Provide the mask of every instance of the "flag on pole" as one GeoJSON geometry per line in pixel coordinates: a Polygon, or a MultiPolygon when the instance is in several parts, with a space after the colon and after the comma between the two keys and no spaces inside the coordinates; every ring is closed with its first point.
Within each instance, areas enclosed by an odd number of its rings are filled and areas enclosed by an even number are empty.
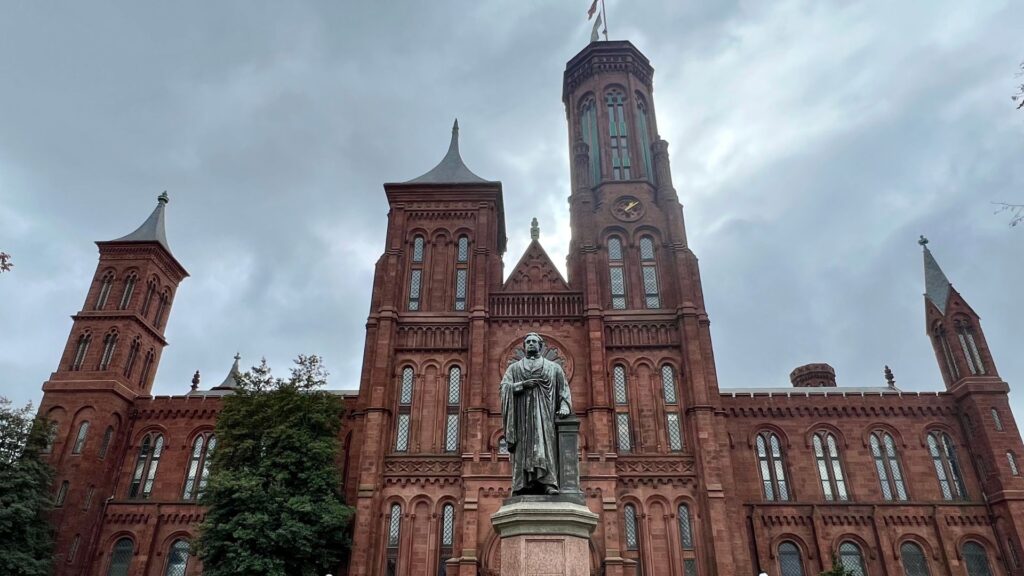
{"type": "Polygon", "coordinates": [[[599,29],[602,23],[602,19],[599,13],[596,19],[592,29],[591,42],[595,42],[599,40],[599,29]]]}
{"type": "Polygon", "coordinates": [[[594,15],[597,10],[598,0],[593,0],[592,4],[589,9],[588,12],[588,20],[592,19],[594,15]]]}

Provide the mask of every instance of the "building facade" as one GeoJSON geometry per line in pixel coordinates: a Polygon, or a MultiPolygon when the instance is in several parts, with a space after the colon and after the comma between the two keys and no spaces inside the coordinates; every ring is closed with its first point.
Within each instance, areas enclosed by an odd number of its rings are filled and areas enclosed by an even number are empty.
{"type": "MultiPolygon", "coordinates": [[[[502,184],[475,176],[460,157],[456,124],[448,153],[434,169],[410,181],[383,185],[389,204],[386,239],[375,273],[359,390],[347,394],[340,463],[346,500],[356,508],[352,552],[340,572],[353,576],[498,574],[501,547],[488,521],[509,494],[510,464],[502,436],[498,382],[529,331],[543,335],[546,356],[563,364],[580,421],[581,481],[589,508],[602,518],[591,540],[592,572],[609,576],[816,575],[836,557],[860,575],[1024,575],[1024,482],[1019,469],[1024,446],[977,315],[950,283],[924,244],[926,329],[944,382],[931,393],[907,393],[893,386],[837,387],[835,373],[826,363],[799,367],[791,373],[792,389],[719,389],[697,258],[688,246],[680,198],[673,185],[666,142],[658,136],[650,62],[628,41],[593,42],[566,64],[563,89],[571,154],[570,246],[564,278],[541,245],[539,230],[508,275],[503,267],[506,242],[502,184]]],[[[238,361],[221,386],[168,398],[150,395],[175,292],[187,273],[171,253],[164,232],[165,196],[139,230],[115,241],[99,242],[100,262],[57,369],[45,384],[40,412],[58,424],[50,456],[56,469],[58,575],[201,575],[201,564],[187,552],[204,510],[195,503],[205,484],[207,458],[217,442],[212,432],[223,394],[230,394],[238,361]]]]}

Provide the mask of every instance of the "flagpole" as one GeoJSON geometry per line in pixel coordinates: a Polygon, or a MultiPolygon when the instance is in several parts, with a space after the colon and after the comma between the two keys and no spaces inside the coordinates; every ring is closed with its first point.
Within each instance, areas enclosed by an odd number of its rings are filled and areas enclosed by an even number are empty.
{"type": "Polygon", "coordinates": [[[608,35],[607,18],[605,6],[605,0],[601,0],[601,4],[603,20],[604,32],[605,40],[608,41],[608,35]]]}

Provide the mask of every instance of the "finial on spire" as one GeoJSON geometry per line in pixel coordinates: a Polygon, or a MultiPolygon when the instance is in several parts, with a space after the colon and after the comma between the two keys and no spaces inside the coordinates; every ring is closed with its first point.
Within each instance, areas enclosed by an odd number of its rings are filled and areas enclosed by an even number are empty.
{"type": "Polygon", "coordinates": [[[924,235],[920,235],[918,242],[918,244],[925,248],[929,241],[924,235]]]}
{"type": "Polygon", "coordinates": [[[540,232],[538,220],[535,216],[531,223],[531,240],[539,240],[540,232]]]}
{"type": "Polygon", "coordinates": [[[884,369],[884,373],[887,384],[889,388],[895,388],[895,381],[893,373],[888,365],[885,365],[884,369]]]}
{"type": "Polygon", "coordinates": [[[452,131],[453,131],[453,134],[457,134],[459,130],[458,122],[457,117],[454,120],[452,131]]]}
{"type": "Polygon", "coordinates": [[[191,381],[191,390],[196,391],[200,383],[200,371],[196,370],[193,377],[191,381]]]}
{"type": "Polygon", "coordinates": [[[240,361],[241,357],[240,353],[238,352],[237,351],[235,356],[234,357],[235,362],[240,361]]]}
{"type": "Polygon", "coordinates": [[[165,190],[157,198],[159,203],[165,205],[170,202],[169,201],[169,197],[166,190],[165,190]]]}

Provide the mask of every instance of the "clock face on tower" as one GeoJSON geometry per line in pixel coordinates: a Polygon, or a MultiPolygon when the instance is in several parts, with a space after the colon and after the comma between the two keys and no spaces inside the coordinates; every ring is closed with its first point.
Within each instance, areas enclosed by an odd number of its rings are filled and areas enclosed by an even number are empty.
{"type": "Polygon", "coordinates": [[[644,210],[643,204],[637,199],[631,196],[623,196],[616,200],[611,209],[613,216],[620,220],[628,222],[635,221],[642,217],[644,210]]]}

